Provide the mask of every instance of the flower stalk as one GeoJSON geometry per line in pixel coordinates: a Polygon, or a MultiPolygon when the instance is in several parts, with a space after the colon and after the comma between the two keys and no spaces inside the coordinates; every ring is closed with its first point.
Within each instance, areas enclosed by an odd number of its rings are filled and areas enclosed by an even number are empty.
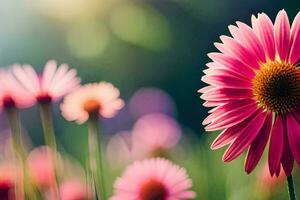
{"type": "Polygon", "coordinates": [[[294,183],[292,175],[288,176],[287,177],[287,183],[288,189],[289,199],[292,200],[296,200],[296,196],[295,192],[294,183]]]}
{"type": "Polygon", "coordinates": [[[11,107],[5,109],[8,119],[11,132],[12,144],[14,150],[17,157],[18,162],[20,162],[20,167],[22,170],[22,177],[21,181],[17,186],[17,191],[19,191],[21,196],[26,196],[32,200],[36,200],[35,190],[28,175],[27,171],[26,152],[22,142],[21,129],[21,123],[20,119],[19,112],[15,107],[11,107]]]}
{"type": "Polygon", "coordinates": [[[91,184],[92,188],[92,190],[96,190],[96,196],[102,200],[106,200],[106,195],[104,181],[104,173],[102,157],[101,141],[98,120],[98,116],[96,115],[91,115],[88,121],[88,129],[89,133],[88,135],[89,157],[89,166],[93,179],[91,184]]]}
{"type": "Polygon", "coordinates": [[[42,103],[44,104],[40,104],[40,115],[44,132],[44,136],[46,145],[50,148],[53,154],[52,156],[51,154],[52,162],[54,167],[55,173],[55,179],[53,189],[56,199],[60,199],[59,191],[58,188],[59,188],[58,181],[58,175],[59,173],[57,161],[57,147],[56,143],[54,127],[53,122],[52,115],[51,111],[52,105],[51,103],[42,103]]]}

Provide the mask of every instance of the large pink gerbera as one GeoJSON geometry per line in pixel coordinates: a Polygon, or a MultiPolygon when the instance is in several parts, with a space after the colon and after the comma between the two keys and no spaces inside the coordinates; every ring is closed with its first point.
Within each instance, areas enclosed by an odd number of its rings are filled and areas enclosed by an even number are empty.
{"type": "Polygon", "coordinates": [[[78,77],[75,69],[69,69],[68,65],[63,64],[58,67],[56,61],[50,59],[46,64],[42,74],[38,75],[34,69],[29,65],[14,65],[12,68],[13,73],[17,79],[28,91],[36,100],[37,102],[42,103],[48,103],[56,100],[60,98],[66,94],[70,92],[79,85],[80,81],[78,77]]]}
{"type": "Polygon", "coordinates": [[[220,36],[222,43],[214,43],[220,52],[211,53],[207,55],[214,61],[207,64],[208,68],[204,71],[205,75],[202,80],[210,85],[200,90],[202,94],[201,98],[205,100],[204,106],[215,107],[209,111],[210,115],[203,122],[207,131],[223,130],[212,144],[212,149],[217,149],[230,144],[223,157],[224,162],[232,161],[248,149],[245,165],[245,172],[250,173],[259,162],[270,136],[269,153],[268,157],[270,174],[279,175],[281,165],[289,177],[293,168],[294,158],[300,165],[300,71],[297,66],[300,60],[300,13],[296,16],[290,29],[289,19],[286,12],[283,10],[278,13],[274,25],[266,14],[258,14],[258,17],[252,16],[252,28],[241,22],[236,22],[237,26],[230,25],[229,30],[232,36],[220,36]]]}
{"type": "Polygon", "coordinates": [[[189,190],[191,188],[192,184],[191,180],[188,177],[185,169],[179,167],[173,164],[169,161],[161,158],[155,158],[141,161],[137,161],[127,168],[122,177],[117,179],[115,183],[115,194],[109,199],[112,200],[176,200],[180,200],[195,199],[195,193],[189,190]]]}

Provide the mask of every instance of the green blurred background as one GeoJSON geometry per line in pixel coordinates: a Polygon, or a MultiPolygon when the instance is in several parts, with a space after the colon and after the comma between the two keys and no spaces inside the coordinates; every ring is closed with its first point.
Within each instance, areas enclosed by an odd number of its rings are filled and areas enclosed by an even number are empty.
{"type": "MultiPolygon", "coordinates": [[[[155,87],[166,91],[173,99],[176,105],[175,116],[183,127],[184,136],[182,144],[186,152],[180,156],[175,155],[174,160],[187,168],[194,181],[194,188],[198,194],[198,199],[218,200],[223,199],[266,199],[267,193],[261,191],[257,185],[257,177],[261,170],[257,169],[249,176],[243,172],[243,158],[226,165],[222,163],[221,157],[224,150],[214,152],[209,149],[210,143],[217,134],[213,133],[203,134],[204,130],[201,123],[208,111],[202,107],[197,90],[205,85],[201,81],[202,71],[209,60],[206,55],[209,51],[216,51],[213,45],[221,34],[228,34],[227,26],[238,20],[249,24],[251,15],[260,12],[266,12],[273,21],[279,9],[286,8],[291,20],[299,10],[299,1],[250,1],[228,0],[224,1],[214,0],[154,0],[148,1],[134,0],[29,0],[25,1],[13,0],[0,0],[0,66],[6,66],[15,63],[28,63],[33,65],[37,70],[41,70],[44,64],[50,59],[54,59],[61,63],[66,63],[77,69],[83,83],[104,80],[114,83],[120,89],[122,97],[127,101],[139,89],[145,87],[155,87]]],[[[81,127],[74,124],[65,122],[59,115],[59,108],[55,107],[56,115],[55,119],[57,134],[61,150],[66,152],[73,156],[83,163],[85,158],[84,153],[86,142],[86,127],[81,127]]],[[[43,137],[38,115],[37,108],[33,108],[22,113],[25,128],[29,133],[34,146],[43,144],[43,137]]],[[[113,123],[113,129],[106,128],[106,138],[118,131],[130,129],[135,117],[126,116],[126,112],[115,119],[105,121],[108,125],[113,123]]],[[[278,189],[270,199],[288,199],[283,185],[282,190],[278,189]]],[[[120,172],[108,172],[111,181],[120,172]]]]}

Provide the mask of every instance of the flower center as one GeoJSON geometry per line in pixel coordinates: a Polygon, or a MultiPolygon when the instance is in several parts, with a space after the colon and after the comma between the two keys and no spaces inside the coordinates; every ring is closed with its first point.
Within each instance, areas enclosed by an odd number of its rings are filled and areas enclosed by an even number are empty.
{"type": "Polygon", "coordinates": [[[88,99],[85,103],[84,101],[83,109],[90,114],[97,114],[101,106],[100,105],[100,104],[97,100],[91,99],[89,101],[88,99]]]}
{"type": "Polygon", "coordinates": [[[2,101],[3,101],[3,107],[8,109],[11,108],[15,107],[16,105],[16,104],[12,97],[8,96],[5,96],[2,101]]]}
{"type": "Polygon", "coordinates": [[[51,103],[52,99],[52,98],[49,94],[45,93],[43,93],[39,95],[35,98],[37,99],[38,103],[42,104],[46,104],[51,103]]]}
{"type": "Polygon", "coordinates": [[[166,200],[167,198],[167,191],[165,187],[161,182],[154,180],[150,180],[144,184],[141,188],[140,192],[140,196],[139,194],[141,200],[166,200]]]}
{"type": "Polygon", "coordinates": [[[300,102],[300,69],[293,65],[288,63],[275,61],[273,62],[269,62],[261,65],[261,69],[257,73],[253,81],[253,93],[259,105],[266,110],[278,113],[283,113],[290,112],[298,106],[300,102]]]}

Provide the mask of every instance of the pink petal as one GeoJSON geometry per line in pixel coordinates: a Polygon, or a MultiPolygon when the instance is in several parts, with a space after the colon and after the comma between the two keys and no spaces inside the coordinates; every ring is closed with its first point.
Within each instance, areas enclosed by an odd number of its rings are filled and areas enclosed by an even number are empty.
{"type": "Polygon", "coordinates": [[[281,116],[279,115],[277,115],[272,130],[270,142],[268,160],[269,164],[269,168],[271,176],[273,176],[276,172],[280,166],[281,156],[282,158],[283,147],[284,133],[283,124],[283,120],[281,116]]]}
{"type": "Polygon", "coordinates": [[[246,77],[252,78],[255,76],[255,72],[253,71],[252,67],[239,61],[236,57],[227,55],[220,53],[209,53],[208,56],[211,59],[215,62],[215,65],[226,68],[229,68],[230,70],[239,72],[239,73],[244,75],[246,77]]]}
{"type": "Polygon", "coordinates": [[[293,169],[294,159],[293,155],[291,151],[288,139],[287,125],[285,122],[284,127],[284,143],[283,152],[281,160],[282,166],[287,176],[291,175],[292,169],[293,169]]]}
{"type": "Polygon", "coordinates": [[[252,172],[253,170],[257,165],[262,156],[263,153],[266,145],[268,141],[271,128],[272,124],[272,112],[268,113],[264,124],[257,136],[253,141],[251,144],[247,154],[245,165],[245,170],[248,174],[252,172]]]}
{"type": "Polygon", "coordinates": [[[252,26],[254,30],[254,31],[259,38],[270,60],[274,60],[276,52],[275,47],[274,31],[273,24],[269,17],[264,13],[260,14],[258,14],[258,18],[256,19],[253,15],[252,18],[252,26]]]}
{"type": "Polygon", "coordinates": [[[201,95],[201,98],[205,100],[236,100],[249,98],[250,99],[253,95],[253,94],[252,90],[248,89],[227,88],[212,88],[201,95]]]}
{"type": "Polygon", "coordinates": [[[230,69],[225,68],[221,68],[213,67],[215,68],[210,68],[203,70],[204,74],[209,75],[213,75],[211,76],[216,75],[233,76],[239,78],[239,79],[243,79],[248,81],[249,79],[249,78],[244,76],[240,74],[236,71],[235,72],[230,70],[230,69]]]}
{"type": "Polygon", "coordinates": [[[266,60],[266,56],[262,45],[260,41],[252,29],[247,25],[241,22],[237,22],[238,28],[239,26],[237,34],[239,34],[239,42],[246,45],[244,46],[252,50],[253,54],[262,62],[265,62],[266,60]]]}
{"type": "Polygon", "coordinates": [[[44,69],[42,79],[42,89],[43,91],[47,91],[49,88],[54,75],[55,75],[56,70],[57,66],[57,65],[56,61],[52,60],[51,60],[47,62],[44,69]]]}
{"type": "Polygon", "coordinates": [[[258,110],[256,115],[253,119],[244,129],[240,130],[237,137],[234,141],[229,147],[226,151],[223,156],[223,160],[224,162],[228,162],[233,160],[237,157],[248,147],[250,143],[252,143],[255,138],[260,131],[264,123],[266,118],[266,114],[261,110],[258,110]]]}
{"type": "Polygon", "coordinates": [[[240,107],[238,107],[229,112],[225,113],[217,118],[212,123],[205,127],[206,130],[209,131],[213,131],[218,130],[232,126],[237,124],[241,122],[245,119],[247,118],[257,110],[256,102],[252,102],[254,103],[249,103],[248,105],[240,107]]]}
{"type": "Polygon", "coordinates": [[[252,85],[251,81],[247,81],[244,79],[239,78],[234,76],[218,75],[204,75],[201,80],[206,83],[208,84],[230,88],[237,88],[246,89],[244,88],[252,89],[253,86],[252,85]]]}
{"type": "Polygon", "coordinates": [[[260,60],[253,54],[251,50],[245,47],[235,40],[234,39],[227,36],[221,36],[220,38],[226,47],[226,54],[231,55],[229,56],[235,57],[239,60],[246,65],[250,66],[256,69],[259,69],[260,65],[259,64],[260,60]]]}
{"type": "Polygon", "coordinates": [[[218,136],[213,142],[211,146],[211,149],[216,150],[214,149],[218,149],[228,144],[234,139],[235,139],[238,134],[239,134],[240,130],[244,129],[253,119],[256,115],[255,113],[243,121],[233,126],[228,128],[223,131],[218,136]]]}
{"type": "Polygon", "coordinates": [[[223,115],[226,115],[226,113],[231,112],[236,109],[238,109],[241,107],[246,106],[252,103],[254,101],[247,99],[244,100],[232,101],[224,104],[214,109],[213,110],[212,114],[211,114],[204,120],[202,124],[205,125],[206,125],[216,120],[223,115]]]}
{"type": "Polygon", "coordinates": [[[290,43],[289,37],[290,39],[290,26],[288,17],[286,12],[284,11],[286,10],[281,10],[278,14],[276,18],[274,28],[277,51],[281,60],[286,60],[288,55],[290,43]]]}
{"type": "Polygon", "coordinates": [[[286,117],[287,117],[287,124],[288,138],[291,150],[296,161],[297,161],[298,165],[300,165],[300,126],[298,120],[300,119],[298,113],[297,116],[298,119],[295,118],[292,113],[288,113],[286,117]]]}
{"type": "Polygon", "coordinates": [[[213,107],[221,105],[225,102],[223,101],[207,101],[203,103],[203,106],[206,107],[213,107]]]}
{"type": "Polygon", "coordinates": [[[294,64],[299,64],[300,54],[300,13],[299,11],[293,22],[291,30],[291,46],[289,58],[290,62],[294,64]]]}

